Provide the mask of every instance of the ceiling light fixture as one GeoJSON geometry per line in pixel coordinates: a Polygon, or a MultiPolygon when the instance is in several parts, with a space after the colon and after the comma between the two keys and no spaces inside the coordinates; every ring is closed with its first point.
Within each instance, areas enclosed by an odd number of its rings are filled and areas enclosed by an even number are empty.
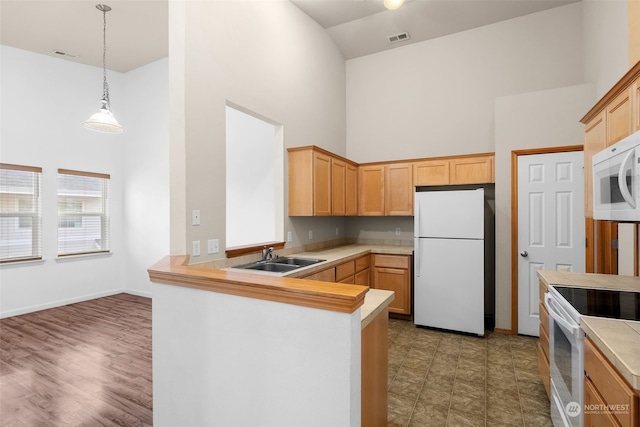
{"type": "Polygon", "coordinates": [[[94,114],[88,119],[82,123],[82,126],[88,129],[101,132],[110,133],[122,133],[124,130],[114,117],[110,109],[109,89],[106,76],[106,12],[110,11],[112,7],[102,4],[94,6],[103,13],[103,94],[101,100],[101,106],[98,112],[94,114]]]}
{"type": "Polygon", "coordinates": [[[392,10],[393,10],[397,9],[403,5],[405,0],[384,0],[384,5],[387,9],[392,10]]]}

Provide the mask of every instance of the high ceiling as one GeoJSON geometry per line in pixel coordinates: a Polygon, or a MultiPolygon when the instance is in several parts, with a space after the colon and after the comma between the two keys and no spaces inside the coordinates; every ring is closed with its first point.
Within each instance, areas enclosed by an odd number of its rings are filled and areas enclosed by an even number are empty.
{"type": "MultiPolygon", "coordinates": [[[[354,58],[416,42],[478,27],[574,2],[579,0],[409,0],[399,9],[391,11],[385,9],[381,0],[290,0],[299,8],[326,29],[347,60],[354,58]],[[395,44],[389,44],[388,36],[404,32],[409,32],[409,39],[395,44]]],[[[94,66],[102,66],[102,13],[95,8],[96,3],[83,0],[0,0],[0,43],[18,48],[94,66]]],[[[107,65],[111,70],[126,72],[164,57],[168,56],[168,0],[109,0],[107,4],[114,9],[107,13],[107,65]]],[[[207,1],[242,1],[238,0],[202,0],[207,1]]]]}

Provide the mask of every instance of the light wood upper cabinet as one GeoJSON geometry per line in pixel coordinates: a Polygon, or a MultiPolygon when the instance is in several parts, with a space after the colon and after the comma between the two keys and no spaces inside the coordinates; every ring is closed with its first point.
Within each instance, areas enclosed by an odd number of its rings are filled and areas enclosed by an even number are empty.
{"type": "Polygon", "coordinates": [[[458,184],[495,183],[494,174],[494,155],[486,155],[488,156],[467,157],[463,157],[451,159],[450,170],[450,183],[454,185],[458,184]]]}
{"type": "Polygon", "coordinates": [[[605,116],[605,111],[603,111],[585,125],[584,147],[584,166],[585,188],[584,207],[585,217],[593,218],[593,199],[592,156],[596,153],[606,148],[606,140],[605,131],[606,127],[605,116]]]}
{"type": "Polygon", "coordinates": [[[491,183],[495,182],[494,173],[494,154],[488,154],[486,155],[472,155],[420,161],[414,164],[414,186],[426,186],[491,183]]]}
{"type": "Polygon", "coordinates": [[[338,159],[331,159],[331,214],[335,216],[344,216],[346,212],[346,162],[338,159]]]}
{"type": "Polygon", "coordinates": [[[335,216],[354,215],[357,210],[357,205],[355,201],[357,189],[357,169],[356,164],[315,146],[288,148],[288,184],[289,204],[288,211],[290,216],[335,216]]]}
{"type": "Polygon", "coordinates": [[[413,185],[413,165],[410,163],[399,163],[385,166],[385,215],[392,216],[409,216],[413,215],[413,202],[415,189],[413,185]]]}
{"type": "Polygon", "coordinates": [[[313,216],[327,216],[331,215],[331,193],[332,189],[331,178],[331,166],[332,158],[319,152],[313,152],[313,199],[314,203],[313,212],[313,216]]]}
{"type": "Polygon", "coordinates": [[[621,92],[619,95],[614,98],[606,108],[606,145],[609,146],[619,141],[633,132],[633,103],[632,98],[633,92],[631,86],[621,92]]]}
{"type": "Polygon", "coordinates": [[[450,160],[429,160],[418,162],[414,164],[414,186],[424,186],[447,185],[450,183],[450,160]]]}
{"type": "Polygon", "coordinates": [[[633,131],[640,131],[640,79],[636,79],[632,87],[633,112],[633,131]]]}
{"type": "Polygon", "coordinates": [[[374,165],[372,166],[359,166],[358,171],[359,197],[358,210],[359,215],[364,216],[385,216],[384,188],[385,174],[383,165],[374,165]]]}
{"type": "Polygon", "coordinates": [[[359,216],[408,216],[413,215],[413,199],[414,195],[413,178],[413,163],[398,163],[396,164],[359,166],[359,181],[360,188],[359,201],[359,216]]]}
{"type": "Polygon", "coordinates": [[[345,216],[356,216],[358,213],[358,169],[356,165],[350,163],[346,163],[345,186],[345,201],[346,209],[345,216]]]}

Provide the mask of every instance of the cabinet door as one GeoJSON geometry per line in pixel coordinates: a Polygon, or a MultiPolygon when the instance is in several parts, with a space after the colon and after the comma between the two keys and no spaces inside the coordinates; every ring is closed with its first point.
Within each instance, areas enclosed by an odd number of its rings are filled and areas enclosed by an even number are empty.
{"type": "Polygon", "coordinates": [[[327,216],[331,215],[331,158],[328,156],[320,153],[314,152],[313,162],[314,180],[313,184],[314,216],[327,216]]]}
{"type": "Polygon", "coordinates": [[[357,181],[358,171],[357,166],[346,162],[345,191],[345,200],[346,210],[345,215],[350,216],[356,216],[358,213],[358,190],[357,181]]]}
{"type": "Polygon", "coordinates": [[[356,285],[371,286],[370,277],[370,268],[366,268],[365,270],[360,271],[355,274],[355,276],[354,280],[356,285]]]}
{"type": "Polygon", "coordinates": [[[331,159],[331,210],[333,216],[344,216],[346,213],[346,164],[344,161],[336,159],[331,159]]]}
{"type": "Polygon", "coordinates": [[[380,164],[375,166],[363,166],[358,168],[359,172],[358,181],[360,192],[359,196],[358,211],[361,216],[385,216],[384,194],[385,168],[380,164]]]}
{"type": "Polygon", "coordinates": [[[309,216],[313,215],[313,153],[311,149],[305,149],[303,150],[290,150],[288,153],[288,212],[289,216],[309,216]]]}
{"type": "Polygon", "coordinates": [[[414,164],[414,186],[420,186],[447,185],[450,183],[450,160],[430,160],[428,161],[419,162],[414,164]]]}
{"type": "Polygon", "coordinates": [[[410,282],[408,270],[403,269],[374,267],[374,288],[388,290],[395,292],[395,298],[389,306],[389,311],[395,313],[409,315],[411,314],[410,307],[410,282]]]}
{"type": "MultiPolygon", "coordinates": [[[[595,410],[591,411],[586,411],[584,415],[584,427],[616,427],[620,426],[609,412],[602,410],[595,410]]],[[[586,408],[606,408],[606,403],[601,398],[591,381],[585,378],[584,383],[584,403],[586,408]]]]}
{"type": "Polygon", "coordinates": [[[589,218],[593,218],[593,205],[592,156],[596,153],[606,148],[606,132],[605,111],[603,111],[585,125],[584,148],[584,165],[585,187],[585,217],[589,218]]]}
{"type": "Polygon", "coordinates": [[[491,183],[495,181],[494,176],[494,156],[481,156],[477,157],[466,157],[450,159],[450,182],[452,185],[461,184],[468,184],[491,183]]]}
{"type": "Polygon", "coordinates": [[[629,87],[612,100],[606,109],[606,145],[609,146],[617,142],[623,138],[631,134],[633,130],[633,116],[632,93],[632,87],[629,87]]]}
{"type": "Polygon", "coordinates": [[[633,115],[633,131],[640,131],[640,79],[636,79],[632,86],[633,115]]]}
{"type": "Polygon", "coordinates": [[[385,203],[385,214],[391,216],[409,216],[413,215],[413,201],[414,197],[413,176],[413,167],[412,163],[402,163],[400,164],[393,164],[385,166],[385,193],[384,197],[385,203]]]}

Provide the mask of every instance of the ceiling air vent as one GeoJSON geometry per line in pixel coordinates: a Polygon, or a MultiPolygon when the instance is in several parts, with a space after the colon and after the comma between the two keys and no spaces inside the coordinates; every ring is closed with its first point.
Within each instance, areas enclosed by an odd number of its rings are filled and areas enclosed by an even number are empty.
{"type": "Polygon", "coordinates": [[[75,58],[78,57],[75,55],[60,51],[53,51],[53,53],[60,56],[63,56],[75,58]]]}
{"type": "Polygon", "coordinates": [[[407,40],[410,38],[408,32],[404,32],[397,34],[388,36],[389,43],[395,43],[407,40]]]}

